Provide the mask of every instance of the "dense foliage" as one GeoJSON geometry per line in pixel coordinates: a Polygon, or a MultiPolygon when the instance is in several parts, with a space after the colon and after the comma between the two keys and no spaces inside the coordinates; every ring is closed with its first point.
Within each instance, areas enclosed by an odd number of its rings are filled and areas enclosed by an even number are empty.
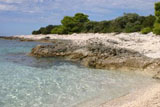
{"type": "Polygon", "coordinates": [[[124,15],[113,20],[105,21],[101,21],[99,22],[95,21],[91,21],[88,19],[88,15],[82,13],[78,13],[73,16],[74,17],[69,16],[65,16],[61,21],[61,25],[50,25],[46,27],[42,27],[38,30],[37,31],[33,31],[32,34],[63,34],[82,33],[104,33],[119,32],[117,33],[124,32],[128,33],[133,32],[140,32],[146,34],[153,31],[156,34],[160,34],[160,2],[156,3],[155,4],[155,16],[151,15],[147,16],[141,16],[135,13],[124,13],[124,15]]]}
{"type": "Polygon", "coordinates": [[[154,26],[153,32],[158,35],[160,35],[160,2],[156,2],[158,3],[155,3],[155,14],[156,20],[154,26]]]}
{"type": "Polygon", "coordinates": [[[147,28],[143,28],[141,31],[142,34],[147,34],[153,31],[152,30],[150,27],[145,27],[147,28]]]}
{"type": "Polygon", "coordinates": [[[46,27],[42,27],[38,30],[37,31],[33,31],[32,34],[51,34],[52,29],[54,29],[58,27],[58,25],[49,25],[46,27]]]}

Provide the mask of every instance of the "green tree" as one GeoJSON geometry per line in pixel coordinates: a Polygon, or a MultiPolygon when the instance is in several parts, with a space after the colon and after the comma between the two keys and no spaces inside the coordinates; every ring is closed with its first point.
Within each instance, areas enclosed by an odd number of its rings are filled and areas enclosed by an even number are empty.
{"type": "Polygon", "coordinates": [[[158,3],[155,3],[155,13],[156,21],[154,25],[153,33],[157,34],[155,35],[160,35],[160,2],[156,2],[158,3]]]}
{"type": "Polygon", "coordinates": [[[76,13],[74,17],[73,17],[75,21],[75,22],[80,23],[90,22],[89,21],[88,16],[89,18],[89,16],[82,13],[76,13]]]}
{"type": "Polygon", "coordinates": [[[97,27],[98,22],[93,21],[89,21],[89,22],[84,23],[82,31],[84,33],[94,33],[94,29],[96,25],[97,27]]]}
{"type": "Polygon", "coordinates": [[[67,30],[64,26],[60,25],[60,26],[55,27],[51,30],[51,34],[67,34],[67,30]]]}
{"type": "Polygon", "coordinates": [[[55,25],[50,25],[46,26],[45,30],[46,28],[45,34],[50,34],[52,29],[57,26],[55,25]]]}
{"type": "MultiPolygon", "coordinates": [[[[63,34],[82,33],[100,33],[121,32],[128,32],[126,33],[135,32],[143,31],[146,32],[150,27],[151,31],[153,29],[153,32],[157,34],[159,33],[159,28],[160,30],[159,24],[160,14],[159,12],[155,12],[156,17],[151,15],[147,16],[139,16],[138,14],[134,13],[124,13],[124,15],[115,19],[107,21],[99,21],[101,22],[95,21],[91,21],[88,19],[88,15],[81,13],[77,13],[73,16],[65,16],[61,21],[61,25],[49,25],[45,27],[41,27],[39,30],[31,32],[34,34],[51,34],[49,33],[56,34],[63,34]],[[154,29],[152,28],[154,27],[154,29]]],[[[160,11],[159,7],[159,3],[156,3],[155,5],[155,9],[156,11],[160,11]]]]}
{"type": "Polygon", "coordinates": [[[136,23],[127,23],[125,30],[126,33],[137,32],[141,30],[141,26],[138,22],[136,23]]]}
{"type": "Polygon", "coordinates": [[[32,32],[33,35],[37,35],[42,33],[38,30],[36,32],[36,30],[32,32]]]}
{"type": "Polygon", "coordinates": [[[46,28],[45,27],[42,27],[38,30],[42,33],[40,34],[46,34],[46,28]]]}
{"type": "Polygon", "coordinates": [[[155,12],[156,20],[159,24],[160,22],[160,2],[156,2],[158,3],[155,3],[155,12]]]}
{"type": "Polygon", "coordinates": [[[86,15],[82,13],[76,13],[73,18],[75,22],[75,26],[73,27],[72,32],[74,32],[78,33],[82,32],[83,28],[85,23],[89,22],[88,15],[86,15]]]}
{"type": "MultiPolygon", "coordinates": [[[[74,17],[66,16],[61,20],[61,22],[63,27],[63,28],[67,28],[67,32],[65,33],[69,34],[73,32],[73,28],[74,28],[76,24],[73,18],[74,17]]],[[[62,27],[60,28],[61,30],[62,28],[62,27]]]]}
{"type": "Polygon", "coordinates": [[[110,25],[111,29],[111,32],[136,32],[141,30],[141,25],[144,19],[144,17],[137,15],[139,14],[133,13],[124,13],[124,15],[120,17],[116,18],[116,19],[111,21],[111,27],[110,25]]]}
{"type": "Polygon", "coordinates": [[[142,24],[143,28],[144,28],[148,27],[153,28],[154,24],[156,19],[155,16],[151,15],[144,17],[144,20],[142,24]]]}
{"type": "Polygon", "coordinates": [[[89,21],[88,17],[89,16],[82,13],[77,13],[77,15],[76,13],[74,17],[66,16],[61,20],[62,26],[65,26],[63,27],[67,28],[67,33],[69,34],[74,33],[78,33],[82,31],[84,24],[85,23],[89,21]]]}
{"type": "Polygon", "coordinates": [[[68,28],[71,28],[75,26],[75,22],[73,18],[74,17],[66,16],[61,20],[62,25],[68,28]]]}

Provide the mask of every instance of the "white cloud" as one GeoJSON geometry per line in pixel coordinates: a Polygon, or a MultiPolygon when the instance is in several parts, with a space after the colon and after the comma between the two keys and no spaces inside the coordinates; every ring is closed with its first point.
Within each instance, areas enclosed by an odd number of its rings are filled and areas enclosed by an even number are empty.
{"type": "Polygon", "coordinates": [[[20,3],[29,2],[27,3],[32,2],[43,2],[45,0],[0,0],[0,2],[9,3],[20,3]]]}
{"type": "Polygon", "coordinates": [[[27,0],[0,0],[1,2],[8,3],[22,3],[27,0]]]}
{"type": "Polygon", "coordinates": [[[10,10],[14,11],[18,9],[14,6],[12,5],[3,4],[0,4],[0,11],[12,11],[10,10]]]}
{"type": "MultiPolygon", "coordinates": [[[[110,16],[110,15],[115,13],[120,10],[124,12],[125,12],[128,10],[130,10],[130,12],[139,12],[149,14],[153,13],[154,9],[154,2],[158,1],[156,0],[0,0],[0,11],[12,11],[20,13],[24,13],[30,15],[30,14],[35,15],[39,15],[35,18],[41,17],[46,17],[45,20],[50,20],[50,22],[54,20],[58,21],[63,18],[64,15],[72,15],[77,12],[82,12],[87,14],[90,16],[91,16],[100,17],[98,18],[100,19],[96,18],[101,20],[100,16],[101,17],[107,17],[107,15],[110,16]]],[[[40,18],[39,18],[39,20],[43,20],[40,18]]]]}
{"type": "Polygon", "coordinates": [[[41,5],[41,7],[39,4],[44,2],[44,0],[0,0],[0,4],[1,8],[0,11],[14,11],[16,10],[18,12],[30,13],[41,12],[43,11],[45,6],[41,5]]]}
{"type": "Polygon", "coordinates": [[[41,11],[48,10],[54,10],[56,8],[63,11],[64,10],[83,10],[92,11],[97,9],[97,12],[104,12],[109,10],[110,9],[131,9],[147,11],[153,9],[154,2],[158,1],[156,0],[65,0],[67,1],[63,0],[0,0],[0,2],[5,3],[14,4],[14,6],[18,8],[19,11],[34,11],[36,12],[39,7],[40,12],[41,11]],[[43,3],[45,4],[42,4],[43,3]]]}

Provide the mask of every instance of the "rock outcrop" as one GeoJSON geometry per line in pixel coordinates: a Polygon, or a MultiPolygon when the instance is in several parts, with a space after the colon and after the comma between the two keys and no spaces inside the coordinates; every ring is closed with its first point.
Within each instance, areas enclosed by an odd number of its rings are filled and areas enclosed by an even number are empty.
{"type": "Polygon", "coordinates": [[[114,46],[106,45],[105,45],[100,42],[95,41],[89,42],[91,41],[86,41],[86,44],[83,46],[79,46],[75,44],[70,41],[62,41],[60,42],[54,42],[54,44],[52,45],[44,45],[46,46],[39,45],[32,49],[30,55],[38,57],[56,57],[58,56],[66,58],[67,60],[80,61],[81,63],[82,64],[88,67],[102,69],[124,70],[138,70],[155,69],[160,65],[159,63],[160,61],[157,59],[153,59],[145,56],[135,51],[127,49],[114,46]]]}

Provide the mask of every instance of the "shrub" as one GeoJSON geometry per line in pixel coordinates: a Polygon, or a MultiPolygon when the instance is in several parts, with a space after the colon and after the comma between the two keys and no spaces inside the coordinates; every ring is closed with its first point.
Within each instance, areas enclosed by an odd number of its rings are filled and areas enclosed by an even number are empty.
{"type": "Polygon", "coordinates": [[[39,31],[33,31],[32,34],[35,35],[41,34],[42,33],[38,30],[39,31]]]}
{"type": "Polygon", "coordinates": [[[50,34],[52,29],[58,26],[55,25],[50,25],[46,26],[45,30],[46,29],[44,33],[46,34],[50,34]]]}
{"type": "Polygon", "coordinates": [[[142,34],[147,34],[151,32],[153,30],[149,27],[145,27],[147,28],[143,28],[141,31],[142,34]]]}
{"type": "Polygon", "coordinates": [[[160,23],[155,23],[153,31],[154,34],[159,35],[160,35],[160,23]]]}
{"type": "Polygon", "coordinates": [[[67,31],[65,27],[61,25],[62,26],[58,26],[52,29],[51,32],[53,34],[67,34],[67,31]]]}
{"type": "Polygon", "coordinates": [[[152,15],[151,15],[144,17],[144,22],[143,20],[142,27],[144,28],[148,27],[153,28],[155,21],[156,21],[156,17],[152,15]]]}
{"type": "Polygon", "coordinates": [[[125,30],[126,33],[137,32],[141,30],[141,25],[137,23],[127,23],[125,30]]]}

